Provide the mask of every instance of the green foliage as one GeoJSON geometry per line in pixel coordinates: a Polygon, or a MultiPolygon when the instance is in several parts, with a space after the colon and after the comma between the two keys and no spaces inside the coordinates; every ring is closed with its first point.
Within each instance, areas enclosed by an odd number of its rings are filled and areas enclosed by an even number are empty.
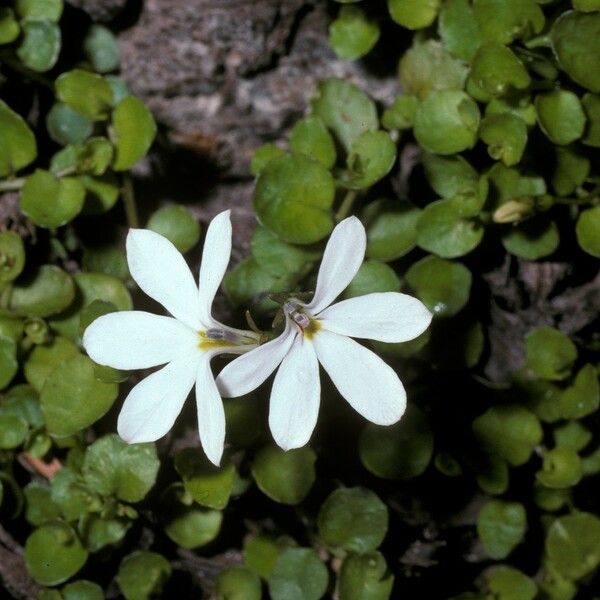
{"type": "Polygon", "coordinates": [[[152,214],[149,219],[147,224],[147,228],[162,235],[171,241],[180,252],[185,253],[192,249],[198,242],[200,238],[200,225],[191,212],[184,207],[179,205],[172,205],[163,207],[152,214]]]}
{"type": "Polygon", "coordinates": [[[291,548],[283,551],[277,560],[268,581],[270,596],[273,600],[318,600],[323,597],[328,583],[328,573],[325,567],[314,550],[307,548],[291,548]]]}
{"type": "Polygon", "coordinates": [[[522,541],[526,528],[526,514],[523,505],[519,503],[493,500],[483,506],[479,512],[477,519],[477,531],[480,539],[488,555],[496,559],[503,559],[522,541]]]}
{"type": "Polygon", "coordinates": [[[374,46],[379,38],[380,32],[377,22],[370,20],[360,8],[352,6],[342,6],[335,21],[330,25],[329,34],[329,43],[339,58],[350,60],[354,60],[368,53],[374,46]]]}
{"type": "Polygon", "coordinates": [[[126,556],[120,564],[117,580],[121,591],[126,600],[146,600],[156,595],[160,595],[163,586],[171,574],[171,565],[164,557],[157,553],[146,551],[139,551],[126,556]]]}

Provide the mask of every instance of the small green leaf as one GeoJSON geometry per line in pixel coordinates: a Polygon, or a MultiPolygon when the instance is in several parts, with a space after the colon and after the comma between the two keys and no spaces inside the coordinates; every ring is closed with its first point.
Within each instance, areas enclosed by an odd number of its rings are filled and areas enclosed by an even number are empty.
{"type": "Polygon", "coordinates": [[[530,578],[517,569],[503,565],[499,565],[485,572],[485,590],[496,600],[533,600],[537,595],[537,587],[535,582],[530,578]]]}
{"type": "Polygon", "coordinates": [[[569,76],[572,80],[593,92],[600,92],[600,72],[596,67],[600,58],[600,46],[598,42],[600,34],[600,14],[596,13],[585,14],[574,11],[566,11],[554,23],[550,32],[552,47],[561,67],[569,76]]]}
{"type": "Polygon", "coordinates": [[[600,237],[598,233],[600,230],[600,205],[581,211],[576,224],[576,230],[577,240],[582,249],[589,254],[596,257],[600,257],[600,237]]]}
{"type": "Polygon", "coordinates": [[[363,554],[350,554],[345,558],[339,573],[337,588],[340,600],[388,600],[391,595],[395,577],[390,573],[383,555],[377,552],[363,554]]]}
{"type": "Polygon", "coordinates": [[[38,170],[28,177],[23,187],[20,202],[23,213],[33,221],[36,225],[47,228],[54,229],[67,223],[77,216],[82,209],[85,195],[85,190],[83,186],[77,179],[70,177],[59,179],[48,171],[38,170]]]}
{"type": "Polygon", "coordinates": [[[127,96],[115,108],[112,115],[112,133],[111,138],[115,147],[115,158],[112,167],[117,171],[124,171],[130,168],[147,153],[156,135],[157,128],[152,114],[142,101],[132,96],[127,96]]]}
{"type": "Polygon", "coordinates": [[[268,581],[271,600],[320,600],[324,595],[327,588],[329,576],[326,568],[312,548],[290,548],[283,551],[275,564],[268,581]]]}
{"type": "Polygon", "coordinates": [[[569,448],[578,452],[584,449],[592,440],[593,436],[591,432],[578,421],[568,421],[566,424],[554,430],[553,435],[556,446],[569,448]]]}
{"type": "Polygon", "coordinates": [[[37,156],[37,146],[35,137],[31,130],[23,118],[15,112],[4,102],[0,99],[0,177],[4,177],[8,175],[12,175],[24,167],[30,164],[37,156]]]}
{"type": "Polygon", "coordinates": [[[397,292],[400,288],[400,280],[393,269],[387,264],[372,260],[367,260],[361,266],[353,279],[343,293],[343,298],[351,298],[377,292],[397,292]]]}
{"type": "Polygon", "coordinates": [[[80,580],[67,584],[62,590],[63,600],[104,600],[105,597],[102,588],[97,584],[93,582],[85,580],[80,580]]]}
{"type": "Polygon", "coordinates": [[[569,376],[573,365],[577,357],[577,349],[567,335],[549,326],[543,326],[529,332],[525,337],[525,350],[527,365],[540,377],[550,380],[562,380],[569,376]]]}
{"type": "Polygon", "coordinates": [[[150,217],[147,224],[147,228],[162,235],[172,242],[181,253],[185,253],[192,249],[199,241],[201,231],[199,222],[190,211],[183,206],[177,204],[163,207],[153,213],[150,217]]]}
{"type": "Polygon", "coordinates": [[[103,175],[98,177],[87,175],[78,176],[78,179],[84,187],[86,194],[85,201],[82,213],[86,215],[97,215],[104,214],[113,207],[119,198],[120,194],[120,183],[113,172],[108,172],[103,175]]]}
{"type": "Polygon", "coordinates": [[[560,241],[558,228],[554,222],[545,218],[541,217],[509,228],[502,236],[502,243],[506,250],[512,254],[528,260],[536,260],[550,255],[555,252],[559,245],[560,241]]]}
{"type": "Polygon", "coordinates": [[[569,580],[577,580],[594,571],[600,563],[600,519],[595,515],[583,512],[575,512],[575,513],[557,518],[548,529],[546,537],[545,549],[549,566],[560,575],[569,580]]]}
{"type": "Polygon", "coordinates": [[[4,231],[0,233],[0,285],[10,282],[17,278],[23,270],[25,263],[25,248],[21,237],[16,233],[12,231],[4,231]]]}
{"type": "Polygon", "coordinates": [[[388,9],[393,20],[400,25],[413,30],[425,28],[432,24],[436,18],[442,4],[442,0],[388,0],[388,9]]]}
{"type": "Polygon", "coordinates": [[[329,78],[319,83],[317,93],[312,102],[312,110],[336,136],[348,152],[352,143],[357,137],[366,131],[372,131],[378,129],[378,119],[375,104],[361,89],[351,83],[341,79],[329,78]]]}
{"type": "Polygon", "coordinates": [[[470,61],[481,44],[482,37],[469,0],[448,0],[443,6],[439,16],[439,34],[446,48],[455,56],[464,60],[470,61]]]}
{"type": "MultiPolygon", "coordinates": [[[[336,151],[334,141],[331,135],[326,128],[321,119],[315,116],[310,116],[296,122],[290,134],[289,144],[292,151],[315,159],[322,163],[327,169],[331,169],[336,161],[336,151]]],[[[282,151],[273,153],[277,155],[282,154],[282,151]]]]}
{"type": "Polygon", "coordinates": [[[445,90],[436,92],[426,98],[419,108],[416,114],[414,128],[415,137],[421,146],[427,151],[442,155],[453,154],[472,147],[476,142],[480,116],[478,106],[465,92],[454,90],[445,90]]]}
{"type": "Polygon", "coordinates": [[[541,129],[552,142],[559,145],[566,145],[580,138],[584,132],[586,117],[579,98],[572,92],[564,90],[556,90],[537,95],[535,101],[539,124],[541,129]]]}
{"type": "Polygon", "coordinates": [[[362,9],[352,6],[342,6],[337,17],[331,24],[329,28],[329,43],[338,57],[345,60],[355,60],[367,54],[374,46],[379,38],[380,32],[378,23],[368,17],[362,9]]]}
{"type": "Polygon", "coordinates": [[[492,500],[483,506],[479,512],[477,520],[477,532],[488,555],[496,560],[506,558],[511,552],[523,539],[527,525],[525,509],[521,503],[492,500]]]}
{"type": "Polygon", "coordinates": [[[271,160],[258,177],[253,200],[255,210],[261,223],[287,243],[309,244],[319,241],[329,234],[333,227],[333,217],[331,211],[334,198],[334,186],[332,176],[320,163],[301,154],[283,156],[271,160]]]}
{"type": "Polygon", "coordinates": [[[556,163],[555,170],[552,176],[552,184],[557,194],[561,196],[568,196],[576,192],[577,188],[583,184],[589,175],[590,169],[590,160],[585,156],[578,153],[571,148],[556,147],[556,163]]]}
{"type": "Polygon", "coordinates": [[[221,467],[216,467],[206,458],[201,450],[187,447],[175,455],[175,468],[182,478],[185,489],[196,502],[208,508],[223,509],[228,503],[233,487],[235,468],[231,463],[221,467]]]}
{"type": "Polygon", "coordinates": [[[495,454],[486,454],[476,466],[476,477],[479,487],[486,493],[492,495],[497,495],[505,493],[508,488],[510,476],[507,462],[502,458],[495,454]]]}
{"type": "Polygon", "coordinates": [[[412,128],[416,112],[419,105],[419,101],[417,97],[410,95],[402,95],[397,97],[393,104],[384,111],[381,121],[383,127],[389,130],[402,130],[412,128]]]}
{"type": "Polygon", "coordinates": [[[428,420],[423,412],[412,403],[400,422],[388,427],[369,424],[362,431],[359,444],[359,451],[361,462],[370,472],[379,477],[392,480],[407,480],[419,476],[425,471],[431,460],[433,454],[434,440],[428,420]]]}
{"type": "Polygon", "coordinates": [[[600,386],[598,380],[598,374],[595,367],[591,364],[587,364],[580,369],[572,384],[562,392],[559,401],[561,414],[563,418],[579,419],[594,413],[597,411],[600,405],[600,386]]]}
{"type": "Polygon", "coordinates": [[[547,488],[556,489],[560,489],[576,485],[580,480],[583,474],[582,466],[580,457],[574,449],[562,446],[548,451],[544,454],[542,468],[536,472],[536,477],[537,481],[547,488]]]}
{"type": "Polygon", "coordinates": [[[109,84],[102,76],[80,69],[75,69],[59,76],[55,84],[57,98],[79,113],[93,121],[105,120],[108,116],[112,103],[112,91],[109,84]]]}
{"type": "Polygon", "coordinates": [[[178,545],[188,549],[193,549],[201,547],[213,541],[218,535],[220,531],[223,518],[223,512],[216,510],[204,509],[196,507],[182,509],[173,517],[168,522],[165,528],[165,533],[178,545]]]}
{"type": "Polygon", "coordinates": [[[78,356],[60,364],[48,377],[41,394],[40,399],[48,431],[53,435],[60,437],[69,436],[92,424],[104,415],[112,405],[118,394],[118,385],[111,383],[104,383],[97,380],[94,373],[94,363],[88,358],[84,356],[78,356]],[[85,404],[81,402],[81,398],[86,398],[85,404]]]}
{"type": "Polygon", "coordinates": [[[505,459],[513,466],[519,466],[525,464],[529,459],[535,446],[541,442],[543,434],[541,426],[536,416],[524,407],[517,405],[501,405],[491,407],[473,421],[472,428],[476,437],[485,448],[505,459]]]}
{"type": "Polygon", "coordinates": [[[84,40],[83,45],[84,51],[88,59],[91,63],[95,71],[99,73],[108,73],[117,69],[119,65],[119,49],[116,37],[108,28],[98,24],[94,24],[90,28],[84,40]]]}
{"type": "Polygon", "coordinates": [[[290,538],[284,536],[280,538],[276,539],[266,535],[259,534],[247,537],[244,542],[243,555],[245,565],[254,572],[264,579],[268,579],[278,558],[280,553],[286,548],[296,546],[295,542],[290,538]]]}
{"type": "Polygon", "coordinates": [[[250,169],[253,175],[258,176],[266,166],[272,159],[280,157],[285,154],[284,150],[272,143],[268,143],[261,146],[254,151],[251,162],[250,169]]]}
{"type": "Polygon", "coordinates": [[[218,575],[215,581],[215,590],[218,597],[223,600],[261,600],[262,596],[261,582],[259,577],[251,571],[241,566],[233,566],[222,570],[218,575]]]}
{"type": "Polygon", "coordinates": [[[583,144],[595,147],[600,147],[600,96],[595,94],[588,93],[583,96],[581,100],[587,119],[587,129],[582,140],[583,144]]]}
{"type": "Polygon", "coordinates": [[[23,35],[21,43],[17,50],[17,55],[24,64],[30,69],[36,72],[45,72],[51,69],[57,63],[61,45],[61,30],[56,24],[48,20],[28,20],[22,23],[22,31],[23,35]]]}
{"type": "Polygon", "coordinates": [[[96,272],[120,279],[122,281],[127,281],[130,276],[125,252],[119,248],[112,246],[100,246],[96,247],[85,248],[83,253],[82,264],[85,271],[92,272],[96,272]]]}
{"type": "Polygon", "coordinates": [[[58,22],[63,12],[63,0],[17,0],[15,6],[17,12],[20,18],[24,20],[47,20],[53,22],[58,22]]]}
{"type": "Polygon", "coordinates": [[[171,575],[171,564],[162,555],[147,551],[136,551],[124,558],[121,562],[117,577],[117,583],[126,600],[147,600],[155,596],[160,596],[164,585],[171,575]]]}
{"type": "Polygon", "coordinates": [[[373,551],[381,545],[388,529],[388,512],[387,508],[375,493],[366,488],[359,487],[340,488],[331,493],[320,508],[318,519],[319,537],[330,547],[343,549],[347,551],[361,553],[373,551]]]}
{"type": "Polygon", "coordinates": [[[59,518],[61,514],[60,507],[53,502],[51,498],[51,490],[50,486],[35,482],[31,482],[24,488],[24,492],[26,501],[26,509],[25,516],[28,522],[32,525],[37,526],[54,521],[59,518]]]}
{"type": "Polygon", "coordinates": [[[18,316],[37,317],[44,318],[60,312],[69,306],[75,297],[75,290],[72,278],[60,268],[53,265],[44,265],[36,271],[21,277],[13,286],[8,309],[18,316]]]}
{"type": "Polygon", "coordinates": [[[472,279],[471,273],[464,265],[432,256],[427,256],[411,266],[406,273],[406,281],[421,301],[437,316],[452,316],[459,312],[467,303],[469,298],[472,279]]]}
{"type": "Polygon", "coordinates": [[[508,44],[517,39],[528,39],[541,32],[545,23],[544,13],[534,0],[475,0],[473,4],[474,15],[483,37],[501,44],[508,44]]]}
{"type": "Polygon", "coordinates": [[[90,552],[96,552],[110,545],[118,544],[125,536],[131,524],[131,523],[124,519],[114,518],[103,518],[92,514],[89,519],[85,533],[85,544],[90,552]]]}
{"type": "Polygon", "coordinates": [[[347,159],[347,171],[342,173],[340,181],[343,186],[349,189],[363,189],[371,186],[389,173],[396,159],[396,146],[387,133],[383,131],[370,131],[362,134],[352,143],[350,152],[347,159]]]}
{"type": "Polygon", "coordinates": [[[128,502],[138,502],[142,500],[153,486],[158,472],[159,464],[154,444],[149,443],[139,444],[128,444],[124,442],[115,434],[110,434],[98,439],[87,448],[82,469],[84,480],[90,489],[104,496],[113,495],[120,500],[128,502]]]}
{"type": "Polygon", "coordinates": [[[507,166],[517,165],[521,160],[528,138],[527,126],[521,118],[508,113],[494,114],[485,117],[480,125],[479,135],[482,140],[488,147],[488,153],[493,159],[502,161],[507,166]]]}
{"type": "Polygon", "coordinates": [[[50,586],[62,583],[78,572],[86,562],[89,553],[82,546],[75,532],[69,525],[62,523],[46,524],[35,530],[28,538],[25,545],[25,562],[30,575],[39,583],[50,586]]]}
{"type": "Polygon", "coordinates": [[[27,381],[38,393],[41,391],[46,380],[50,373],[58,366],[64,362],[79,355],[79,351],[76,345],[69,340],[58,335],[49,343],[37,345],[29,355],[24,364],[24,374],[27,381]]]}
{"type": "Polygon", "coordinates": [[[471,165],[461,156],[454,156],[448,157],[440,156],[433,154],[423,153],[423,164],[427,180],[434,191],[440,196],[444,198],[448,198],[474,190],[479,187],[479,175],[471,165]]]}
{"type": "Polygon", "coordinates": [[[28,433],[28,425],[26,421],[20,417],[9,414],[0,414],[0,449],[11,449],[16,448],[22,445],[26,438],[28,433]]]}
{"type": "Polygon", "coordinates": [[[20,27],[15,17],[13,9],[8,7],[0,7],[0,45],[12,43],[19,35],[20,33],[20,27]]]}
{"type": "Polygon", "coordinates": [[[92,134],[93,128],[93,122],[89,119],[72,108],[68,105],[61,102],[56,102],[52,107],[48,113],[46,119],[46,125],[51,138],[61,145],[76,144],[84,141],[92,134]]]}
{"type": "Polygon", "coordinates": [[[288,451],[284,451],[274,446],[265,446],[255,456],[252,465],[252,474],[261,491],[275,501],[285,504],[297,504],[303,500],[310,490],[315,480],[315,470],[314,465],[316,458],[315,452],[309,447],[305,447],[288,451]]]}

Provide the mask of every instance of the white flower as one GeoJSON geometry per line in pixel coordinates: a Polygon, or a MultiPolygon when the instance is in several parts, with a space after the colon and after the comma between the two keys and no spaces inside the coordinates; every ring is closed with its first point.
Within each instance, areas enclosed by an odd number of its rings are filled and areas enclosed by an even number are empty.
{"type": "Polygon", "coordinates": [[[403,342],[413,339],[425,331],[431,322],[432,315],[420,301],[408,295],[393,292],[368,294],[331,304],[353,279],[362,263],[366,246],[365,229],[356,217],[349,217],[336,226],[327,244],[318,276],[315,295],[307,305],[294,298],[284,305],[286,324],[283,333],[275,339],[236,359],[226,366],[217,378],[217,385],[223,396],[241,396],[260,386],[279,365],[270,396],[269,425],[276,443],[285,450],[300,447],[307,443],[316,424],[320,401],[319,361],[340,393],[358,413],[373,423],[387,425],[397,422],[403,414],[406,406],[406,392],[395,371],[374,353],[347,336],[390,342],[403,342]]]}
{"type": "Polygon", "coordinates": [[[126,398],[118,419],[118,434],[128,443],[155,441],[168,432],[179,414],[190,391],[195,384],[200,442],[207,456],[214,464],[219,465],[224,446],[225,420],[223,405],[210,368],[210,359],[220,353],[242,353],[254,347],[259,339],[257,334],[228,327],[214,320],[211,314],[211,306],[228,264],[231,251],[231,224],[228,210],[216,216],[209,226],[204,246],[198,288],[184,258],[166,238],[150,230],[131,229],[127,238],[127,258],[132,277],[146,294],[164,306],[173,317],[161,316],[141,311],[127,311],[108,314],[97,319],[85,330],[82,343],[90,357],[97,363],[120,369],[143,369],[167,364],[134,387],[126,398]]]}

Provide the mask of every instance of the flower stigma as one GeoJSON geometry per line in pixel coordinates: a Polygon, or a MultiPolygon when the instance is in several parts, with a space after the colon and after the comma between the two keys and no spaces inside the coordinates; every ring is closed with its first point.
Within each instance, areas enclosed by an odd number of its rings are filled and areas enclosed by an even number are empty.
{"type": "Polygon", "coordinates": [[[286,302],[283,307],[284,311],[298,327],[303,335],[309,339],[313,337],[313,336],[321,327],[317,319],[315,319],[308,315],[299,305],[294,302],[286,302]]]}

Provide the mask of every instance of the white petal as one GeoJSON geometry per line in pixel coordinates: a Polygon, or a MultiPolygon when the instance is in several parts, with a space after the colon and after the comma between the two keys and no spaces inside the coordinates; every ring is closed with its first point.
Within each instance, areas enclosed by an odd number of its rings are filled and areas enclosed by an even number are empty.
{"type": "Polygon", "coordinates": [[[223,278],[230,259],[232,240],[232,229],[229,210],[220,213],[212,220],[208,228],[204,244],[199,281],[199,297],[200,319],[205,325],[211,321],[211,309],[214,298],[223,278]]]}
{"type": "Polygon", "coordinates": [[[143,380],[133,388],[127,397],[119,415],[117,428],[119,434],[123,440],[129,443],[134,443],[155,441],[163,436],[170,430],[194,384],[197,373],[198,355],[187,355],[175,360],[143,380]]]}
{"type": "Polygon", "coordinates": [[[153,231],[140,229],[131,229],[127,237],[127,256],[129,269],[133,278],[142,290],[149,296],[161,304],[176,318],[195,330],[200,329],[198,290],[191,272],[183,257],[169,240],[153,231]]]}
{"type": "Polygon", "coordinates": [[[406,394],[403,386],[394,370],[375,354],[351,339],[322,329],[314,336],[313,341],[318,358],[340,393],[356,411],[371,422],[381,425],[389,425],[397,422],[405,411],[406,403],[406,394]]]}
{"type": "Polygon", "coordinates": [[[95,320],[84,332],[83,345],[89,356],[97,363],[115,368],[128,370],[154,367],[168,362],[185,353],[195,352],[198,340],[197,333],[179,321],[170,317],[156,315],[141,311],[124,311],[104,315],[95,320]]]}
{"type": "Polygon", "coordinates": [[[196,396],[199,434],[201,443],[207,457],[214,465],[219,466],[223,451],[225,435],[225,415],[222,400],[215,383],[208,356],[199,364],[196,383],[196,396]]]}
{"type": "Polygon", "coordinates": [[[371,339],[386,342],[403,342],[413,339],[425,331],[431,322],[432,315],[422,302],[411,296],[394,292],[374,293],[345,300],[326,308],[319,316],[320,323],[328,330],[347,336],[371,339]]]}
{"type": "Polygon", "coordinates": [[[286,318],[286,326],[282,334],[273,340],[254,349],[235,359],[224,368],[216,379],[217,386],[223,397],[236,397],[244,395],[259,387],[279,365],[289,350],[297,334],[296,328],[286,318]]]}
{"type": "Polygon", "coordinates": [[[347,287],[358,271],[363,260],[366,246],[366,236],[364,228],[358,218],[352,216],[341,221],[334,229],[326,246],[319,272],[314,297],[307,306],[309,311],[316,314],[331,304],[340,293],[347,287]]]}
{"type": "Polygon", "coordinates": [[[270,399],[269,424],[274,440],[282,449],[287,450],[304,446],[309,441],[316,424],[319,410],[320,398],[320,385],[318,361],[312,343],[301,336],[297,336],[292,347],[283,360],[275,377],[270,399]]]}

